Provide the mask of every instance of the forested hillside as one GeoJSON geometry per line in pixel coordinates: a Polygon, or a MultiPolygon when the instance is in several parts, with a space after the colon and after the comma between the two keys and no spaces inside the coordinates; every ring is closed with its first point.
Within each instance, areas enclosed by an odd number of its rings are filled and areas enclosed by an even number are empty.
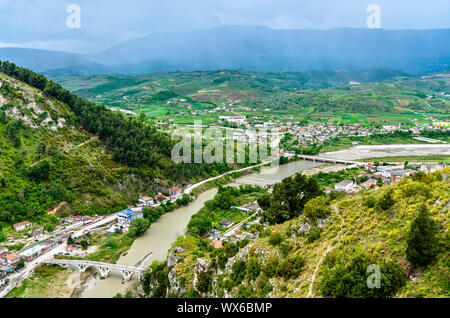
{"type": "Polygon", "coordinates": [[[186,184],[229,169],[228,165],[184,164],[174,164],[169,155],[175,141],[168,135],[158,131],[155,127],[141,120],[129,118],[118,112],[114,112],[79,97],[41,75],[4,61],[0,66],[0,200],[0,222],[7,224],[27,220],[45,223],[56,221],[53,214],[79,213],[84,214],[101,214],[114,212],[132,203],[142,191],[160,191],[174,184],[186,184]]]}
{"type": "MultiPolygon", "coordinates": [[[[179,296],[186,297],[409,297],[450,297],[449,230],[450,186],[449,177],[450,169],[428,175],[419,173],[392,186],[387,186],[375,191],[366,191],[354,196],[323,196],[316,188],[314,179],[299,177],[287,178],[275,188],[273,194],[263,194],[258,201],[264,210],[262,215],[269,224],[256,224],[247,228],[257,239],[242,238],[224,242],[221,248],[213,248],[210,240],[202,238],[194,233],[178,239],[173,245],[167,261],[162,263],[155,262],[143,282],[143,289],[149,297],[179,296]],[[367,282],[373,272],[374,265],[380,268],[380,288],[368,288],[367,282]],[[303,192],[310,198],[304,200],[303,192]]],[[[218,195],[206,207],[226,203],[222,195],[218,195]]]]}

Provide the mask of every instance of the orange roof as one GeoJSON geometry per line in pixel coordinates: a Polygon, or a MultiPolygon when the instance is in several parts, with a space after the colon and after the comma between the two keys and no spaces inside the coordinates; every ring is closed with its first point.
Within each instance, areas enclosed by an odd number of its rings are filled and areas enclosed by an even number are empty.
{"type": "Polygon", "coordinates": [[[214,238],[213,243],[214,248],[220,248],[224,245],[222,245],[222,241],[215,239],[214,238]]]}
{"type": "Polygon", "coordinates": [[[21,257],[16,254],[10,253],[12,254],[8,254],[6,257],[6,259],[10,261],[15,260],[20,258],[21,257]]]}

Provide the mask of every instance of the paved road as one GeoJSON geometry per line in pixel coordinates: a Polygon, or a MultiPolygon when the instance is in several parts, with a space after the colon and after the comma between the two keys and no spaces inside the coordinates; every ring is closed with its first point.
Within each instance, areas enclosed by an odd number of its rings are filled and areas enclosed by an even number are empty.
{"type": "Polygon", "coordinates": [[[231,174],[236,172],[240,172],[251,169],[257,167],[265,165],[272,162],[273,161],[268,161],[252,166],[251,166],[240,169],[235,170],[227,172],[218,176],[207,179],[199,182],[186,188],[184,191],[185,194],[190,194],[194,188],[195,189],[197,187],[210,181],[218,179],[226,175],[231,174]]]}

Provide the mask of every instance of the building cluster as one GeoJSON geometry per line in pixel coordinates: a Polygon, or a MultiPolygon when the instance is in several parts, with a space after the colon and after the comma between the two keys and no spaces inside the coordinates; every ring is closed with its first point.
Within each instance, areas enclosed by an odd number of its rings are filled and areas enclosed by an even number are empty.
{"type": "Polygon", "coordinates": [[[337,125],[326,123],[310,123],[302,126],[300,123],[288,123],[279,127],[282,132],[289,133],[292,137],[292,138],[284,142],[285,146],[294,148],[298,148],[302,149],[310,147],[323,145],[326,142],[339,137],[365,137],[373,134],[390,132],[399,128],[399,126],[391,127],[385,126],[380,128],[376,127],[363,126],[358,124],[346,125],[337,125]]]}
{"type": "Polygon", "coordinates": [[[138,200],[137,207],[144,207],[155,208],[163,204],[167,204],[170,200],[171,203],[175,203],[178,199],[181,199],[183,194],[181,189],[178,187],[171,187],[168,191],[168,195],[165,195],[161,193],[159,193],[153,197],[148,196],[144,195],[141,195],[138,200]]]}
{"type": "Polygon", "coordinates": [[[59,228],[62,229],[73,229],[89,224],[96,222],[102,219],[104,217],[100,216],[93,217],[83,216],[70,216],[63,219],[63,225],[59,228]]]}
{"type": "MultiPolygon", "coordinates": [[[[227,232],[236,224],[233,220],[223,219],[218,222],[218,226],[221,230],[213,228],[209,232],[208,236],[212,240],[214,248],[218,248],[222,247],[223,241],[230,240],[240,240],[246,237],[253,239],[255,238],[253,234],[245,232],[243,232],[241,236],[234,233],[229,233],[230,235],[226,235],[225,232],[227,232]]],[[[252,202],[241,206],[233,206],[229,209],[236,209],[249,215],[252,215],[261,210],[257,201],[252,202]]],[[[236,228],[231,231],[235,232],[241,229],[240,227],[236,227],[236,228]]]]}
{"type": "Polygon", "coordinates": [[[62,243],[66,241],[70,234],[62,234],[57,236],[50,238],[42,242],[27,247],[16,253],[11,252],[7,247],[0,247],[0,275],[4,275],[12,272],[19,267],[20,262],[29,262],[33,260],[62,243]]]}
{"type": "MultiPolygon", "coordinates": [[[[375,190],[379,188],[379,185],[388,185],[396,183],[407,177],[411,176],[419,171],[421,171],[426,174],[445,169],[447,165],[445,164],[423,163],[414,164],[414,163],[409,164],[409,168],[405,168],[403,163],[392,165],[380,165],[376,166],[369,164],[366,165],[365,170],[361,172],[360,177],[365,177],[368,179],[360,184],[357,184],[352,180],[347,179],[335,184],[334,191],[341,192],[345,192],[349,194],[355,194],[362,189],[368,190],[372,189],[375,190]]],[[[326,191],[333,191],[330,188],[326,191]]]]}

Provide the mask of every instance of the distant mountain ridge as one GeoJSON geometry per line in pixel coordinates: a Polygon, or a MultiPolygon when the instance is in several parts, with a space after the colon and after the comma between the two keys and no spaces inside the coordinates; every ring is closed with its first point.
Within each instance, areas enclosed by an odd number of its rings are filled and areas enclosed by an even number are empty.
{"type": "Polygon", "coordinates": [[[65,75],[111,73],[134,75],[157,72],[230,69],[246,69],[263,72],[282,71],[300,71],[345,69],[391,68],[410,73],[426,74],[450,67],[450,29],[416,30],[350,29],[318,30],[277,30],[259,26],[229,26],[205,30],[180,32],[158,33],[128,41],[96,54],[77,54],[37,50],[4,48],[0,49],[0,59],[12,61],[52,76],[65,75]]]}

